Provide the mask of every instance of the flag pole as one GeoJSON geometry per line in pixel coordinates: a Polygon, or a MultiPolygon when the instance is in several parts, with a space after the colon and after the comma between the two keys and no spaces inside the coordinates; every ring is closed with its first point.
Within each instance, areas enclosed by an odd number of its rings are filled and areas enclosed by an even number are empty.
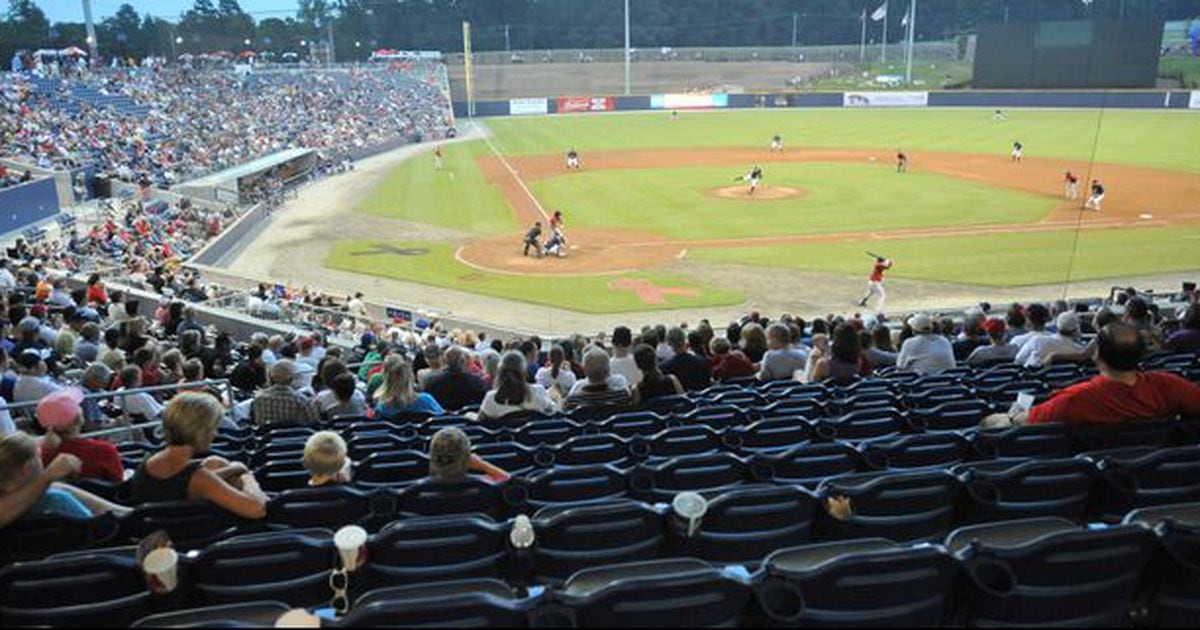
{"type": "Polygon", "coordinates": [[[910,11],[908,22],[908,45],[906,65],[906,83],[911,85],[914,55],[915,23],[917,0],[911,0],[910,11]]]}
{"type": "Polygon", "coordinates": [[[888,2],[885,2],[884,8],[882,40],[881,55],[881,62],[886,63],[887,42],[889,14],[890,7],[888,2]]]}
{"type": "Polygon", "coordinates": [[[861,33],[860,48],[860,63],[865,63],[866,46],[867,10],[865,7],[860,17],[862,35],[861,33]]]}

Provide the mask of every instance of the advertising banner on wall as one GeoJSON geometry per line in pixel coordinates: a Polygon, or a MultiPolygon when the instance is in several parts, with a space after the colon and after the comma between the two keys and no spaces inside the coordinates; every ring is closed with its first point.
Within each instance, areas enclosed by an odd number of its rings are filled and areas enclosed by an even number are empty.
{"type": "Polygon", "coordinates": [[[549,113],[548,100],[544,98],[521,98],[517,99],[510,99],[509,103],[510,115],[516,116],[525,115],[545,115],[549,113]]]}
{"type": "Polygon", "coordinates": [[[564,98],[559,98],[557,104],[557,113],[564,113],[597,112],[612,111],[615,109],[615,102],[613,98],[607,97],[566,97],[564,98]]]}
{"type": "Polygon", "coordinates": [[[843,107],[928,107],[929,92],[849,92],[843,94],[843,107]]]}
{"type": "Polygon", "coordinates": [[[1189,109],[1200,109],[1200,91],[1192,91],[1190,96],[1189,109]]]}
{"type": "Polygon", "coordinates": [[[727,94],[665,94],[651,96],[651,109],[703,109],[724,108],[728,107],[729,98],[727,94]]]}

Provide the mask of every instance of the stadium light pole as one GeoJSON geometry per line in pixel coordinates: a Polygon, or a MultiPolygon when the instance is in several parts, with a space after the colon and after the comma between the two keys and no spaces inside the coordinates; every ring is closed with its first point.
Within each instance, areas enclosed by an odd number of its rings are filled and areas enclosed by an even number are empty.
{"type": "Polygon", "coordinates": [[[82,7],[85,19],[86,33],[86,40],[88,45],[90,57],[89,65],[94,66],[99,63],[98,54],[98,41],[95,29],[95,24],[92,11],[91,0],[82,0],[82,7]]]}
{"type": "Polygon", "coordinates": [[[911,0],[908,21],[908,41],[906,65],[906,83],[912,85],[912,76],[914,53],[915,24],[917,9],[917,0],[911,0]]]}
{"type": "Polygon", "coordinates": [[[625,37],[624,92],[627,97],[631,94],[631,46],[630,23],[630,0],[624,0],[624,31],[625,37]]]}

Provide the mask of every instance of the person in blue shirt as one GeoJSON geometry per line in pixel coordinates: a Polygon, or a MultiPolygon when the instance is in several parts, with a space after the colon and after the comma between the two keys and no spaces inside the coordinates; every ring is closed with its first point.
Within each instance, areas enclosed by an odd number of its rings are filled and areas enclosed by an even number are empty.
{"type": "Polygon", "coordinates": [[[435,398],[428,394],[416,392],[414,375],[412,366],[407,360],[398,360],[390,363],[384,373],[383,382],[378,394],[378,401],[374,409],[376,420],[391,421],[410,414],[419,414],[438,415],[445,411],[435,398]]]}
{"type": "Polygon", "coordinates": [[[43,466],[37,441],[26,433],[13,433],[0,438],[0,527],[4,527],[27,514],[48,514],[79,518],[89,518],[109,513],[121,516],[129,512],[129,508],[111,503],[87,492],[59,482],[63,479],[79,473],[83,465],[76,456],[61,453],[47,466],[43,466]]]}

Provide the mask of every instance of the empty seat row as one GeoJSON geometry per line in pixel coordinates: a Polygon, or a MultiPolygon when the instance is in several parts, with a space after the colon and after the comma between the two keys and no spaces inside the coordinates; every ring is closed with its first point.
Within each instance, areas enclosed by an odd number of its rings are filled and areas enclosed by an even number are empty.
{"type": "MultiPolygon", "coordinates": [[[[1200,528],[1200,503],[1133,511],[1119,524],[1090,528],[1053,516],[963,527],[932,543],[902,544],[880,537],[780,547],[760,558],[753,569],[688,557],[656,558],[651,551],[632,563],[616,555],[595,558],[599,564],[531,588],[521,578],[530,566],[540,566],[555,540],[544,529],[556,516],[540,518],[538,544],[526,550],[500,547],[499,556],[456,554],[449,539],[429,531],[400,533],[404,525],[380,533],[369,542],[368,562],[348,579],[348,614],[331,622],[334,626],[457,625],[514,627],[713,626],[831,626],[1056,625],[1194,627],[1200,620],[1200,571],[1191,557],[1200,528]]],[[[310,530],[242,537],[206,548],[182,561],[178,590],[169,595],[151,595],[131,558],[114,554],[77,555],[9,566],[0,571],[0,624],[78,626],[104,619],[107,624],[170,627],[202,625],[268,625],[291,606],[325,610],[333,595],[328,578],[338,563],[329,532],[310,530]]],[[[476,537],[461,535],[460,550],[474,549],[476,537]]],[[[450,530],[472,519],[446,519],[440,525],[450,530]]],[[[576,530],[562,533],[562,540],[584,537],[576,530]]],[[[591,537],[603,537],[598,525],[591,537]]]]}

